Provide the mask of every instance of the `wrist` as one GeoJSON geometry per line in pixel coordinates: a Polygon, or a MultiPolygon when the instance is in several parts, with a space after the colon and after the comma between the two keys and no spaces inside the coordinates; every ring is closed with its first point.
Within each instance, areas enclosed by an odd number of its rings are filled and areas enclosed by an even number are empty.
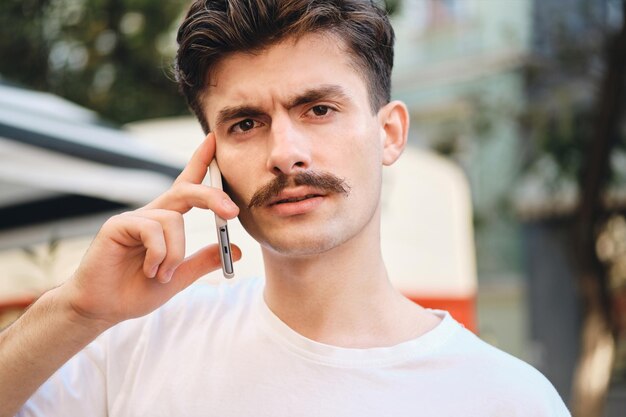
{"type": "Polygon", "coordinates": [[[72,282],[67,282],[55,288],[44,295],[51,297],[54,304],[58,308],[60,313],[65,320],[77,329],[80,329],[85,336],[94,338],[115,324],[95,316],[91,314],[81,307],[81,304],[75,295],[77,292],[73,287],[72,282]]]}

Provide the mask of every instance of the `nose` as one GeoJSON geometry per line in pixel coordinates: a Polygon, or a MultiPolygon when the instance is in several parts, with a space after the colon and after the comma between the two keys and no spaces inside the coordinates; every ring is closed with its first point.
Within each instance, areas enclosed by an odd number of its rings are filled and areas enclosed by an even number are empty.
{"type": "Polygon", "coordinates": [[[276,175],[282,174],[289,175],[309,168],[311,163],[311,156],[309,142],[303,132],[299,131],[289,118],[275,118],[272,122],[269,144],[269,154],[267,162],[267,168],[276,175]]]}

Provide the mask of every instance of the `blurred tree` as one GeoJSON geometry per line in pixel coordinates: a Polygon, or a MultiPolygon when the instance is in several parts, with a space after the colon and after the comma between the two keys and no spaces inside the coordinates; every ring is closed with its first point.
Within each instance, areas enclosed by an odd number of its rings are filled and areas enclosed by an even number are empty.
{"type": "MultiPolygon", "coordinates": [[[[189,114],[184,100],[178,93],[170,71],[175,53],[175,33],[188,0],[171,0],[160,2],[148,0],[2,0],[0,7],[0,76],[30,88],[54,93],[94,110],[110,121],[121,123],[148,118],[189,114]]],[[[392,13],[398,8],[398,0],[385,0],[380,2],[392,13]]]]}
{"type": "Polygon", "coordinates": [[[147,0],[2,0],[0,7],[0,76],[31,88],[55,93],[94,110],[114,122],[123,123],[139,119],[170,115],[187,114],[186,105],[170,75],[171,63],[175,53],[175,32],[187,0],[175,0],[159,2],[147,0]]]}
{"type": "Polygon", "coordinates": [[[582,308],[581,348],[574,381],[572,409],[575,417],[598,417],[602,415],[620,334],[616,292],[609,279],[611,266],[599,258],[598,244],[598,236],[620,223],[613,216],[625,207],[606,204],[609,185],[625,186],[618,182],[615,169],[616,156],[626,148],[626,127],[622,121],[626,100],[626,0],[607,0],[599,2],[569,0],[565,4],[556,1],[544,2],[541,6],[533,57],[527,69],[527,82],[529,94],[529,109],[524,118],[530,139],[527,143],[528,157],[527,171],[531,171],[547,159],[558,168],[557,184],[567,180],[576,185],[578,199],[573,221],[569,222],[570,234],[570,251],[577,264],[576,283],[582,308]]]}
{"type": "Polygon", "coordinates": [[[382,4],[389,15],[392,16],[397,13],[399,9],[401,6],[401,0],[383,0],[382,4]]]}
{"type": "Polygon", "coordinates": [[[580,263],[578,282],[581,289],[584,312],[582,335],[582,350],[574,383],[574,411],[577,417],[601,415],[608,387],[619,334],[617,313],[607,271],[598,258],[596,250],[599,229],[613,210],[603,203],[603,195],[611,178],[611,156],[618,144],[623,147],[626,139],[621,124],[625,101],[626,65],[626,0],[622,1],[622,27],[614,33],[608,34],[603,52],[604,71],[598,90],[592,115],[589,141],[583,150],[585,156],[582,160],[579,175],[580,198],[575,229],[575,234],[580,263]],[[605,373],[594,387],[588,381],[598,375],[600,371],[605,373]]]}

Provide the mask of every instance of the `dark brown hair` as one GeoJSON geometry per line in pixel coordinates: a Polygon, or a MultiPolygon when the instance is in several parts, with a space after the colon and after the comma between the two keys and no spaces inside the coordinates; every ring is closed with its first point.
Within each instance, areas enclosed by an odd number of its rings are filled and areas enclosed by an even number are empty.
{"type": "Polygon", "coordinates": [[[206,132],[211,130],[203,113],[201,97],[208,83],[207,78],[212,67],[221,59],[232,52],[253,52],[261,50],[289,37],[299,37],[312,32],[333,34],[343,41],[353,59],[356,68],[364,77],[369,87],[370,104],[374,114],[390,100],[390,80],[393,63],[394,32],[385,12],[371,0],[202,0],[194,1],[178,31],[177,40],[179,47],[176,58],[175,73],[181,91],[206,132]]]}

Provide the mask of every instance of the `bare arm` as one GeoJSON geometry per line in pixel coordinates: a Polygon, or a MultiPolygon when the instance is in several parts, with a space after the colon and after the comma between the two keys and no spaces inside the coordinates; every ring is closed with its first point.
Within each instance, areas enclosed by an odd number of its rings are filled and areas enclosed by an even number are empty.
{"type": "MultiPolygon", "coordinates": [[[[194,207],[210,209],[225,218],[233,218],[239,210],[222,191],[201,185],[215,150],[214,137],[210,134],[196,152],[171,189],[143,208],[113,217],[106,222],[92,243],[73,277],[62,285],[46,293],[30,307],[24,315],[0,335],[0,417],[13,416],[42,383],[75,354],[108,328],[124,320],[145,315],[154,310],[197,279],[220,266],[219,251],[214,243],[185,259],[184,231],[182,214],[194,207]]],[[[236,260],[240,257],[239,249],[232,247],[236,260]]]]}
{"type": "Polygon", "coordinates": [[[74,313],[59,287],[46,293],[15,323],[0,334],[0,417],[12,416],[34,391],[62,365],[109,326],[103,322],[98,323],[86,320],[74,313]]]}

